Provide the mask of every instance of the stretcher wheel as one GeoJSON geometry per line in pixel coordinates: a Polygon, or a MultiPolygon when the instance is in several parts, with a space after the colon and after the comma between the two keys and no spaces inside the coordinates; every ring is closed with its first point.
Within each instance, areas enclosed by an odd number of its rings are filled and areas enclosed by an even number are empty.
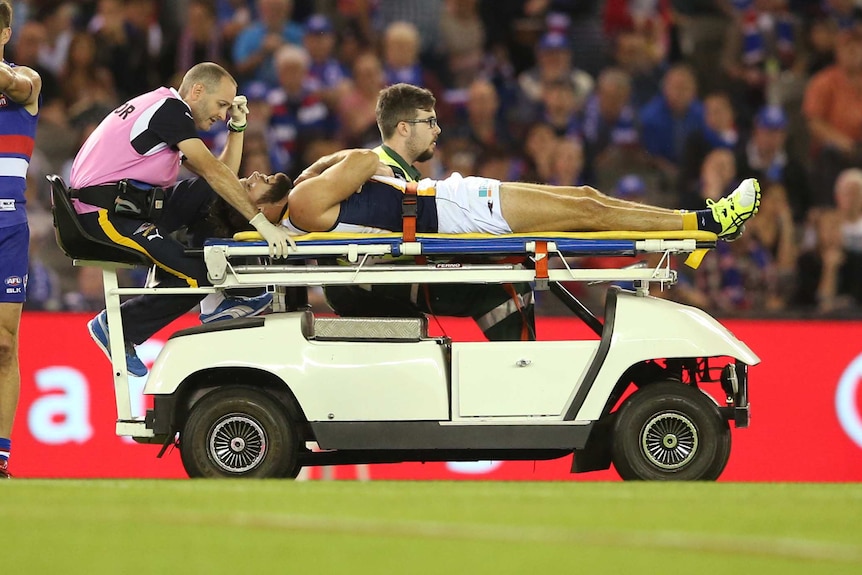
{"type": "Polygon", "coordinates": [[[180,448],[183,465],[189,477],[271,478],[289,476],[291,471],[296,468],[297,440],[290,421],[282,405],[269,395],[258,390],[242,387],[232,387],[212,391],[193,406],[180,436],[180,448]]]}
{"type": "Polygon", "coordinates": [[[715,403],[702,392],[692,386],[676,382],[666,381],[645,386],[631,395],[618,410],[614,425],[612,445],[612,460],[619,475],[627,480],[714,480],[719,477],[729,458],[731,443],[730,429],[715,403]]]}

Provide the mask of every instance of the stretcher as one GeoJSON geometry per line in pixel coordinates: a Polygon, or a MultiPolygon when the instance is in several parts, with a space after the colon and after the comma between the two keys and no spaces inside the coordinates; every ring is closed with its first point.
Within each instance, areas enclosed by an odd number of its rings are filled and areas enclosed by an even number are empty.
{"type": "Polygon", "coordinates": [[[670,255],[687,254],[687,264],[697,267],[706,251],[715,247],[716,235],[709,232],[620,232],[511,234],[507,235],[469,234],[419,234],[408,240],[400,234],[368,234],[312,233],[294,238],[298,247],[287,257],[276,261],[268,259],[268,247],[254,232],[237,234],[233,239],[210,239],[202,249],[210,281],[220,289],[266,285],[299,286],[363,284],[533,282],[536,289],[547,289],[550,282],[576,281],[595,282],[634,282],[642,294],[648,293],[649,284],[656,283],[663,288],[676,282],[676,270],[672,269],[670,255]],[[616,269],[572,267],[568,258],[591,256],[635,256],[660,253],[660,258],[652,266],[640,265],[616,269]],[[329,261],[338,257],[338,264],[319,264],[317,260],[329,261]],[[248,264],[250,257],[267,259],[248,264]],[[429,264],[428,258],[437,259],[429,264]]]}
{"type": "Polygon", "coordinates": [[[116,271],[121,267],[151,265],[139,252],[89,237],[76,218],[62,181],[51,177],[58,245],[78,264],[102,267],[117,410],[116,433],[142,443],[178,445],[185,469],[191,477],[294,477],[305,466],[415,461],[538,460],[574,455],[573,473],[615,467],[624,479],[717,479],[730,458],[730,422],[740,429],[749,425],[749,368],[761,360],[743,343],[703,310],[648,295],[651,286],[667,287],[677,280],[671,256],[683,254],[694,268],[718,239],[708,232],[638,232],[487,235],[397,234],[309,234],[294,238],[298,247],[283,258],[269,258],[267,245],[254,235],[212,239],[189,257],[203,257],[212,285],[186,288],[118,287],[116,271]],[[538,289],[549,289],[594,331],[594,335],[547,341],[460,342],[429,335],[425,318],[340,318],[317,316],[287,293],[318,285],[530,282],[538,289]],[[132,412],[119,299],[139,294],[204,294],[256,286],[274,293],[272,314],[227,320],[181,330],[170,336],[152,366],[142,392],[153,404],[143,416],[132,412]],[[571,282],[632,282],[635,290],[609,289],[600,320],[561,285],[571,282]],[[579,266],[579,256],[643,256],[650,262],[610,269],[579,266]]]}

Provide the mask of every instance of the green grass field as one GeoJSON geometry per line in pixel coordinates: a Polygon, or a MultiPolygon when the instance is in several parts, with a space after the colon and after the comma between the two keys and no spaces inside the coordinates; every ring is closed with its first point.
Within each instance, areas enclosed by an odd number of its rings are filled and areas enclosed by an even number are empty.
{"type": "Polygon", "coordinates": [[[479,573],[536,575],[585,572],[641,574],[862,574],[862,484],[775,484],[444,482],[294,482],[290,481],[14,480],[0,484],[0,572],[12,574],[131,573],[200,574],[229,573],[395,573],[414,574],[479,573]]]}

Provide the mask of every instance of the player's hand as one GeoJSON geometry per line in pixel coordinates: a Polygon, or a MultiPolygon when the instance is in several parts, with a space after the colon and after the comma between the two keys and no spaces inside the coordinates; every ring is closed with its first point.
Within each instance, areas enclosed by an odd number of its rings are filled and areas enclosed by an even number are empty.
{"type": "Polygon", "coordinates": [[[270,222],[263,213],[259,213],[249,221],[261,235],[268,244],[270,256],[277,258],[286,257],[291,249],[296,250],[297,246],[287,229],[279,225],[275,225],[270,222]]]}
{"type": "Polygon", "coordinates": [[[320,175],[320,174],[308,168],[301,173],[297,177],[293,182],[294,186],[295,186],[306,180],[320,175]]]}
{"type": "Polygon", "coordinates": [[[377,170],[375,171],[375,175],[394,177],[394,171],[391,166],[381,162],[378,166],[377,170]]]}
{"type": "Polygon", "coordinates": [[[249,113],[249,109],[247,105],[247,98],[243,95],[237,95],[233,100],[229,110],[230,118],[227,125],[237,131],[243,131],[247,125],[247,116],[249,113]]]}

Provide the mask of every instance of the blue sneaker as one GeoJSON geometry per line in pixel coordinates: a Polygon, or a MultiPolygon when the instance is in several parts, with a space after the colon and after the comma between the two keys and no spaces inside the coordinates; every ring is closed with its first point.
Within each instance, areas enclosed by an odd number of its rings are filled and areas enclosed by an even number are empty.
{"type": "MultiPolygon", "coordinates": [[[[105,309],[99,314],[87,323],[87,327],[91,336],[94,341],[110,360],[111,358],[109,343],[109,334],[107,322],[107,315],[105,309]]],[[[140,377],[146,376],[148,372],[146,365],[140,360],[136,353],[134,345],[130,342],[126,342],[126,366],[129,373],[135,376],[140,377]]]]}
{"type": "Polygon", "coordinates": [[[259,314],[268,308],[272,301],[272,293],[266,293],[259,296],[253,297],[239,297],[227,298],[211,313],[206,314],[201,313],[199,318],[202,323],[208,323],[221,320],[255,316],[259,314]]]}

